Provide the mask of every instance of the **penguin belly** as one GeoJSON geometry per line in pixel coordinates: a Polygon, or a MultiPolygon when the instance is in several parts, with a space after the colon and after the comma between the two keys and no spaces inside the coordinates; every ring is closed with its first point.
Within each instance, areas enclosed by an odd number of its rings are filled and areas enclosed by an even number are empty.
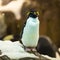
{"type": "Polygon", "coordinates": [[[39,22],[38,18],[32,19],[34,18],[29,18],[27,21],[26,26],[24,28],[22,38],[23,45],[27,47],[36,47],[38,42],[39,36],[39,22]]]}

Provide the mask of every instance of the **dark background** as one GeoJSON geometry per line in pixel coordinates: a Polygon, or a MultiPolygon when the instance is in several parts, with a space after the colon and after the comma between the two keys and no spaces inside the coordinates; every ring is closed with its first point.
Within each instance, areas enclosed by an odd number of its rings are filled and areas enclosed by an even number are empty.
{"type": "MultiPolygon", "coordinates": [[[[18,35],[20,32],[23,26],[23,25],[27,18],[27,14],[26,13],[30,10],[28,9],[33,9],[39,11],[40,15],[39,14],[40,26],[40,35],[46,35],[50,37],[55,44],[59,47],[60,47],[60,0],[30,0],[31,3],[28,5],[25,3],[23,5],[21,13],[22,17],[20,20],[21,21],[17,21],[12,13],[8,12],[10,13],[5,13],[5,20],[8,27],[7,28],[7,34],[14,34],[18,35]],[[35,4],[35,5],[34,6],[34,4],[35,4]]],[[[13,0],[3,0],[3,5],[5,5],[11,1],[13,0]]]]}

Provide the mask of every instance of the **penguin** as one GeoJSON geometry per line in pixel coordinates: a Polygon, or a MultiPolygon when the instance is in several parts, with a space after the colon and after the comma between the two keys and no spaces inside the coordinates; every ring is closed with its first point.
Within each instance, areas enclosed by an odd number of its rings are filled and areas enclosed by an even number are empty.
{"type": "Polygon", "coordinates": [[[38,17],[38,12],[33,10],[32,9],[29,13],[28,11],[28,16],[27,20],[24,24],[24,26],[20,35],[21,40],[22,44],[26,47],[30,47],[28,48],[32,47],[30,48],[36,47],[38,42],[39,36],[39,22],[40,24],[38,17]]]}
{"type": "Polygon", "coordinates": [[[55,54],[57,53],[59,57],[59,52],[56,45],[54,44],[48,36],[40,36],[36,49],[39,54],[47,55],[51,57],[56,58],[57,55],[55,54]]]}

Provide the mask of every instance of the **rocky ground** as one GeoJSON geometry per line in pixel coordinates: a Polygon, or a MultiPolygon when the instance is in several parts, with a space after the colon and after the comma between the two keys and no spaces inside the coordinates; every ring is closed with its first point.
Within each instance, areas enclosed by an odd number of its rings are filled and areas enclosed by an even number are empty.
{"type": "Polygon", "coordinates": [[[21,44],[20,45],[19,41],[14,42],[8,41],[0,41],[0,60],[60,60],[60,57],[54,58],[50,57],[46,55],[41,55],[36,52],[34,53],[36,54],[30,53],[25,51],[21,44]]]}

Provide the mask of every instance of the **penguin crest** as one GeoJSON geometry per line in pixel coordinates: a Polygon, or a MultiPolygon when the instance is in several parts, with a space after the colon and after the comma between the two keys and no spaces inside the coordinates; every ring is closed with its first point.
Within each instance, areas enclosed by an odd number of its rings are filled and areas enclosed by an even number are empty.
{"type": "Polygon", "coordinates": [[[31,11],[27,13],[28,17],[36,18],[39,14],[39,12],[37,11],[31,10],[31,11]]]}

